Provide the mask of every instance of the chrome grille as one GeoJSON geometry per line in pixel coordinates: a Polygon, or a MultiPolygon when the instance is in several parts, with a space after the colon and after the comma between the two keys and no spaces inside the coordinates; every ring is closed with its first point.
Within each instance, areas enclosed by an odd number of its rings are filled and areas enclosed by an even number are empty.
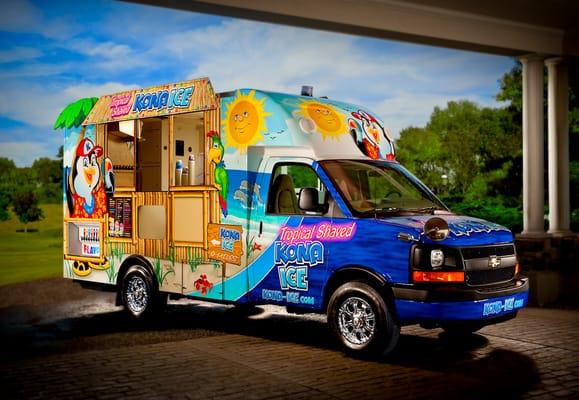
{"type": "Polygon", "coordinates": [[[509,244],[507,245],[486,246],[476,247],[469,247],[461,248],[462,257],[466,260],[470,259],[483,258],[487,258],[493,255],[499,257],[504,256],[515,255],[515,248],[513,244],[509,244]]]}
{"type": "Polygon", "coordinates": [[[460,249],[464,264],[466,284],[470,286],[481,286],[506,282],[512,279],[515,273],[516,257],[515,248],[513,244],[507,244],[505,245],[479,246],[475,247],[465,247],[460,249]],[[499,261],[498,265],[491,263],[491,256],[495,261],[499,261]]]}
{"type": "Polygon", "coordinates": [[[483,285],[505,282],[511,280],[514,276],[515,270],[515,266],[510,267],[495,269],[479,270],[467,271],[465,277],[467,284],[472,286],[483,285]]]}

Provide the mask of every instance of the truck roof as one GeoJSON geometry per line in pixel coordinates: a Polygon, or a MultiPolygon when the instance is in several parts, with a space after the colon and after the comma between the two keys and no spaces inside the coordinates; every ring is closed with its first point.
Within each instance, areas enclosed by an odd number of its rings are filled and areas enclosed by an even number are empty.
{"type": "Polygon", "coordinates": [[[394,160],[394,148],[392,136],[375,113],[362,106],[323,97],[313,97],[243,88],[219,94],[221,109],[222,135],[225,139],[226,146],[232,146],[243,154],[251,146],[260,145],[311,148],[318,159],[339,158],[364,158],[394,160]]]}

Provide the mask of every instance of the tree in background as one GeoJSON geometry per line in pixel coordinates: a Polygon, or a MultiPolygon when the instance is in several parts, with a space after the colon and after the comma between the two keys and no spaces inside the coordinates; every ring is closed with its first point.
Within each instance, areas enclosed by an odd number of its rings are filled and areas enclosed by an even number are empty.
{"type": "Polygon", "coordinates": [[[44,203],[57,203],[62,201],[62,159],[51,159],[43,156],[42,158],[36,159],[32,165],[31,169],[37,180],[38,187],[36,191],[40,201],[44,203]]]}
{"type": "Polygon", "coordinates": [[[0,157],[0,221],[8,220],[10,216],[8,209],[11,203],[11,193],[13,192],[14,186],[13,180],[16,174],[17,168],[13,160],[4,157],[0,157]]]}
{"type": "MultiPolygon", "coordinates": [[[[439,195],[456,212],[485,218],[508,226],[516,232],[522,229],[521,195],[522,191],[522,66],[518,63],[500,79],[500,90],[495,97],[507,104],[501,108],[484,108],[468,101],[449,102],[445,108],[436,107],[424,128],[411,127],[401,131],[397,144],[397,158],[428,185],[436,190],[439,195]],[[448,175],[448,186],[443,185],[442,175],[448,175]]],[[[572,229],[579,231],[579,60],[574,59],[570,61],[570,110],[569,119],[570,141],[570,175],[572,219],[572,229]]]]}
{"type": "Polygon", "coordinates": [[[20,190],[13,194],[12,199],[14,213],[18,216],[20,222],[24,224],[24,232],[27,232],[27,223],[38,221],[44,217],[43,211],[38,206],[38,199],[32,190],[20,190]]]}
{"type": "Polygon", "coordinates": [[[436,107],[433,112],[427,125],[423,128],[414,127],[403,130],[397,143],[397,158],[438,194],[455,212],[493,220],[517,229],[522,225],[522,215],[520,211],[520,185],[514,184],[511,180],[521,155],[521,133],[507,111],[503,109],[483,108],[470,101],[449,102],[445,108],[436,107]],[[516,210],[507,210],[514,206],[516,210]],[[448,178],[443,180],[443,174],[448,178]]]}
{"type": "Polygon", "coordinates": [[[403,130],[397,142],[397,158],[409,169],[419,176],[421,180],[438,193],[442,192],[445,188],[442,177],[448,170],[443,155],[441,138],[435,133],[425,128],[410,127],[403,130]]]}
{"type": "Polygon", "coordinates": [[[8,209],[9,205],[10,205],[11,201],[10,197],[6,194],[2,192],[0,192],[0,221],[4,221],[9,220],[10,216],[8,209]]]}
{"type": "Polygon", "coordinates": [[[448,175],[448,192],[458,197],[476,199],[491,194],[500,194],[496,189],[508,176],[508,171],[521,152],[520,129],[516,129],[506,112],[500,109],[482,108],[470,101],[448,102],[445,108],[436,107],[424,129],[414,127],[403,130],[397,143],[398,150],[397,157],[431,187],[440,191],[442,184],[442,175],[448,175]]]}
{"type": "MultiPolygon", "coordinates": [[[[576,231],[579,230],[579,59],[575,58],[568,59],[569,77],[569,109],[570,179],[570,188],[571,220],[572,230],[576,231]]],[[[503,76],[500,83],[500,90],[496,97],[498,100],[507,102],[507,109],[515,120],[520,124],[522,116],[522,69],[521,64],[517,62],[510,72],[503,76]]],[[[547,72],[545,69],[545,110],[547,107],[547,72]]],[[[545,138],[547,134],[547,121],[545,118],[545,138]]],[[[517,178],[517,182],[521,182],[521,178],[517,178]]],[[[545,190],[549,189],[546,185],[545,190]]],[[[547,118],[547,112],[544,117],[547,118]]],[[[547,165],[547,159],[544,164],[547,165]]]]}
{"type": "Polygon", "coordinates": [[[16,169],[17,168],[13,160],[9,159],[5,157],[0,157],[0,176],[3,176],[16,169]]]}

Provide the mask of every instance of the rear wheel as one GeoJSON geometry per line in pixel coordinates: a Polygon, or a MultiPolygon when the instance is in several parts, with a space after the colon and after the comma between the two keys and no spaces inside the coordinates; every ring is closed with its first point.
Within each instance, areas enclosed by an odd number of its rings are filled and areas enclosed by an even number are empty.
{"type": "Polygon", "coordinates": [[[124,307],[127,313],[132,317],[138,319],[143,318],[147,316],[163,309],[167,301],[167,295],[163,293],[159,293],[153,283],[151,275],[147,269],[139,265],[129,267],[122,281],[121,296],[124,307]]]}
{"type": "Polygon", "coordinates": [[[328,322],[334,334],[345,351],[354,355],[373,355],[377,356],[389,354],[395,347],[398,341],[400,331],[400,327],[394,319],[383,298],[374,288],[364,282],[349,282],[336,289],[329,302],[328,315],[328,322]]]}

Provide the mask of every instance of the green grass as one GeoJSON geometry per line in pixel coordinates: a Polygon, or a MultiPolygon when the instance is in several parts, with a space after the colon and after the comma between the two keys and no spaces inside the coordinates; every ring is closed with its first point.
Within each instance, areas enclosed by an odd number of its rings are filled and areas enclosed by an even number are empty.
{"type": "Polygon", "coordinates": [[[44,204],[40,206],[44,212],[45,218],[38,222],[28,224],[28,229],[37,229],[37,232],[17,232],[18,229],[23,229],[24,225],[20,223],[17,217],[13,213],[8,221],[0,222],[0,286],[8,284],[45,278],[62,276],[62,204],[44,204]]]}

